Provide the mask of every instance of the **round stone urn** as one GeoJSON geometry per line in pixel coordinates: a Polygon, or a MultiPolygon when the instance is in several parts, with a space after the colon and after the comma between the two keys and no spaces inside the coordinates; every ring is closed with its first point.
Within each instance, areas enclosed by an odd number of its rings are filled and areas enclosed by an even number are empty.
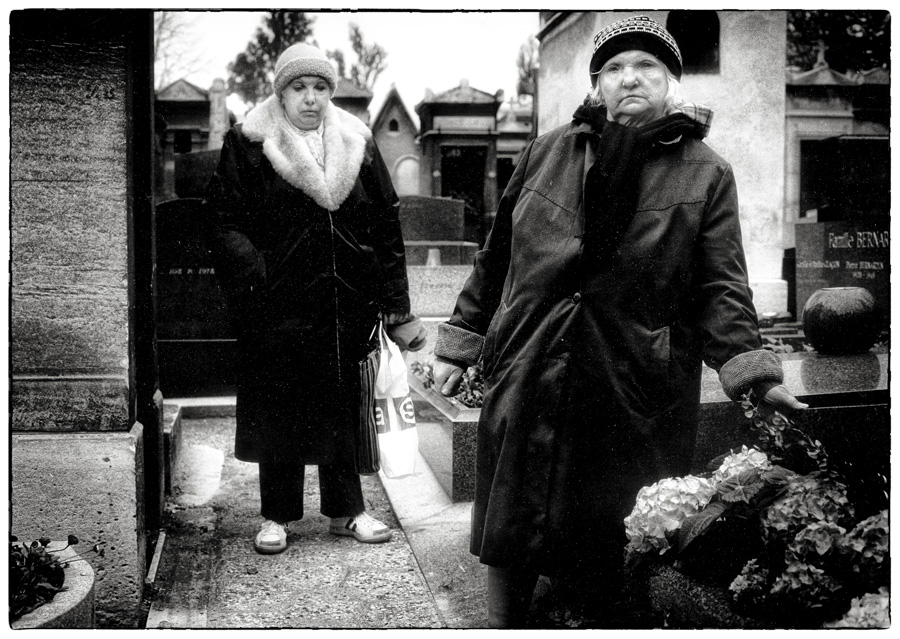
{"type": "Polygon", "coordinates": [[[831,287],[819,289],[810,296],[803,309],[803,326],[806,339],[819,353],[830,355],[840,355],[864,353],[872,347],[879,333],[875,298],[863,287],[831,287]]]}
{"type": "Polygon", "coordinates": [[[13,630],[26,629],[90,629],[95,627],[95,573],[87,561],[79,560],[76,551],[64,541],[52,541],[48,548],[56,552],[60,560],[66,562],[65,571],[64,589],[56,594],[53,599],[9,624],[13,630]]]}

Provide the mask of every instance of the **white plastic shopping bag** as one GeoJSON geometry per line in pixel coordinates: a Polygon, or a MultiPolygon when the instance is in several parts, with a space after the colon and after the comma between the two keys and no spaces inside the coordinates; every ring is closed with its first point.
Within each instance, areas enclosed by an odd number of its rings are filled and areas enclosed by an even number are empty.
{"type": "Polygon", "coordinates": [[[411,398],[407,377],[407,366],[399,347],[389,338],[382,325],[380,329],[381,357],[375,384],[375,416],[380,457],[381,469],[387,478],[396,478],[415,473],[418,448],[418,440],[413,402],[411,398]]]}

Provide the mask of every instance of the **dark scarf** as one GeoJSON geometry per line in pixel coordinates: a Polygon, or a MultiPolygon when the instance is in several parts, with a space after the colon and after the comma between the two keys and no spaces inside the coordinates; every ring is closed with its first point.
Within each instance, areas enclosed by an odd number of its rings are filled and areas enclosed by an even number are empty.
{"type": "Polygon", "coordinates": [[[613,256],[636,211],[639,175],[653,148],[657,143],[672,141],[683,135],[703,138],[703,133],[696,122],[683,113],[674,113],[640,127],[629,127],[607,120],[606,107],[592,107],[585,104],[577,109],[573,116],[575,123],[586,122],[599,137],[594,164],[587,173],[584,191],[584,214],[585,218],[584,241],[586,252],[601,262],[613,256]]]}

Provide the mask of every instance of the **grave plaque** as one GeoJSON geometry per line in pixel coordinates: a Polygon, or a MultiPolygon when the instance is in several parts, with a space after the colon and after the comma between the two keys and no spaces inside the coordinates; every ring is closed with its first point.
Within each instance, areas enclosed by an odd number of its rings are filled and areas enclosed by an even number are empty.
{"type": "Polygon", "coordinates": [[[234,339],[224,297],[202,240],[201,198],[181,198],[157,204],[157,328],[160,388],[167,397],[228,393],[233,383],[234,339]]]}
{"type": "Polygon", "coordinates": [[[220,156],[220,150],[199,151],[175,155],[175,192],[181,198],[202,198],[210,178],[214,173],[220,156]]]}
{"type": "Polygon", "coordinates": [[[798,223],[795,228],[796,236],[796,308],[801,312],[809,296],[818,289],[826,287],[864,287],[872,294],[878,304],[883,329],[888,327],[890,305],[889,218],[870,218],[851,221],[798,223]]]}
{"type": "Polygon", "coordinates": [[[434,240],[463,241],[465,228],[464,215],[465,204],[460,200],[441,197],[413,196],[402,196],[400,200],[400,219],[404,240],[434,240]]]}

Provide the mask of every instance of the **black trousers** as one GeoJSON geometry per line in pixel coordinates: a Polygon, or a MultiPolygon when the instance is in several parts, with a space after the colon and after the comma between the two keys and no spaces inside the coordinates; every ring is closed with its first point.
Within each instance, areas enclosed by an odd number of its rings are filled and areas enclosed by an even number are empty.
{"type": "MultiPolygon", "coordinates": [[[[261,507],[261,514],[264,518],[280,522],[300,520],[303,515],[303,504],[305,465],[275,465],[259,463],[259,472],[261,507]]],[[[359,475],[351,468],[333,465],[318,465],[320,496],[320,512],[327,517],[333,518],[354,516],[363,512],[365,508],[359,475]]]]}

